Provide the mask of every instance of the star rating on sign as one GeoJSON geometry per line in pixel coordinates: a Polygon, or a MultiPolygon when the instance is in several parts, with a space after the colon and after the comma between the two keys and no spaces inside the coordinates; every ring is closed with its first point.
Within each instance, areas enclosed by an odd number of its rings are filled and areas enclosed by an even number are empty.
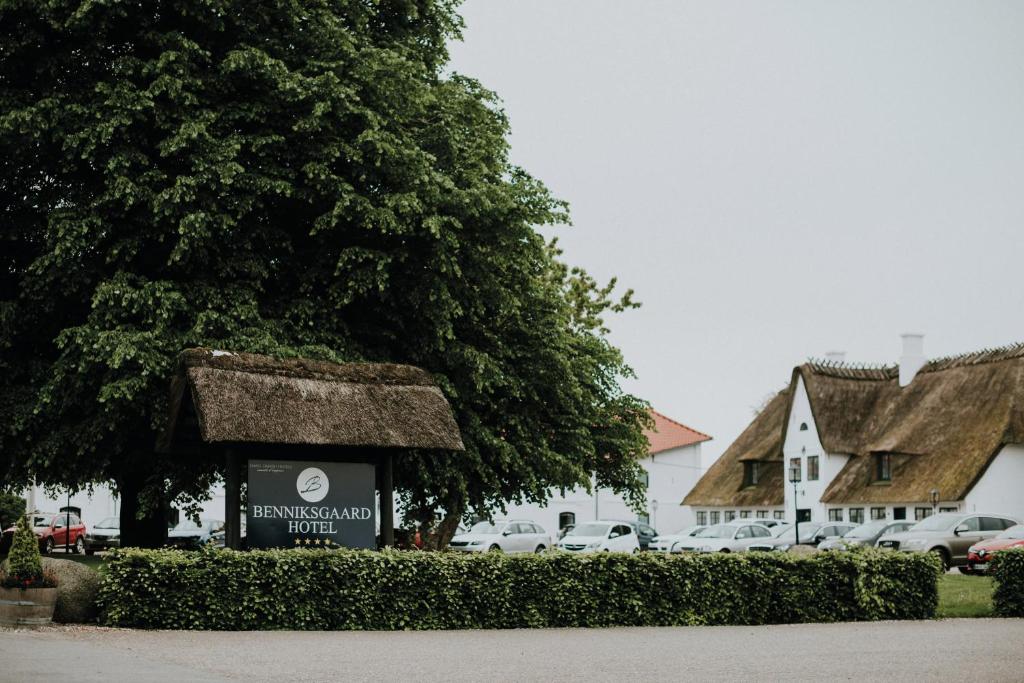
{"type": "Polygon", "coordinates": [[[306,538],[294,537],[294,545],[298,547],[303,545],[308,546],[312,545],[316,546],[330,547],[338,545],[328,538],[320,539],[322,538],[306,538]]]}

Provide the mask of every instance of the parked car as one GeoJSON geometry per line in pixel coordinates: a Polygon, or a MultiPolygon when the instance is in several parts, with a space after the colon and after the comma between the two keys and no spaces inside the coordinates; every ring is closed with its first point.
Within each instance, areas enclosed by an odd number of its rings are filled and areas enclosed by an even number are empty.
{"type": "Polygon", "coordinates": [[[202,519],[197,523],[189,519],[184,519],[168,532],[167,542],[169,546],[182,548],[195,549],[210,542],[216,534],[224,530],[224,522],[220,520],[202,519]]]}
{"type": "Polygon", "coordinates": [[[908,521],[891,521],[882,519],[872,521],[853,528],[840,537],[836,538],[827,538],[817,546],[822,550],[841,550],[856,546],[873,547],[879,538],[885,535],[904,531],[913,526],[914,522],[908,521]]]}
{"type": "Polygon", "coordinates": [[[620,521],[631,526],[638,537],[641,551],[649,550],[651,541],[659,535],[653,527],[638,521],[620,520],[607,520],[610,521],[620,521]]]}
{"type": "MultiPolygon", "coordinates": [[[[221,526],[220,529],[211,534],[207,542],[210,545],[217,548],[226,548],[226,526],[221,526]]],[[[240,542],[239,546],[242,550],[247,548],[247,536],[246,519],[243,514],[240,518],[240,542]]]]}
{"type": "MultiPolygon", "coordinates": [[[[80,554],[85,551],[85,545],[84,536],[86,532],[86,526],[76,513],[65,513],[37,512],[30,515],[30,522],[38,539],[41,552],[49,554],[58,548],[64,548],[66,543],[73,553],[80,554]],[[69,536],[67,523],[70,517],[70,534],[69,536]]],[[[12,527],[4,531],[4,537],[11,537],[3,544],[8,547],[16,527],[12,527]]]]}
{"type": "Polygon", "coordinates": [[[652,551],[669,553],[676,552],[680,552],[676,547],[680,542],[693,536],[707,526],[705,525],[693,525],[679,530],[673,534],[661,535],[657,536],[651,540],[649,549],[652,551]]]}
{"type": "Polygon", "coordinates": [[[926,518],[904,532],[886,535],[880,538],[875,546],[907,552],[922,551],[937,553],[942,559],[944,567],[961,567],[967,564],[968,550],[971,546],[990,539],[1007,529],[1020,523],[1020,521],[1001,514],[949,512],[936,514],[926,518]]]}
{"type": "Polygon", "coordinates": [[[490,551],[513,552],[541,552],[551,546],[551,539],[548,533],[539,525],[531,521],[523,520],[496,520],[492,522],[482,521],[472,526],[468,533],[455,536],[449,544],[449,548],[463,552],[486,552],[490,551]]]}
{"type": "Polygon", "coordinates": [[[760,541],[750,546],[748,550],[767,551],[777,550],[782,551],[788,550],[794,545],[808,545],[817,546],[823,541],[831,537],[840,537],[855,527],[853,523],[827,522],[799,522],[799,544],[796,540],[796,525],[787,527],[780,533],[765,541],[760,541]]]}
{"type": "Polygon", "coordinates": [[[640,551],[639,539],[636,532],[630,524],[618,521],[602,521],[578,523],[562,539],[557,542],[555,547],[562,550],[573,552],[584,552],[615,551],[636,553],[640,551]]]}
{"type": "Polygon", "coordinates": [[[119,517],[109,517],[96,524],[84,534],[85,553],[91,555],[98,551],[103,551],[112,548],[120,547],[120,538],[119,517]]]}
{"type": "Polygon", "coordinates": [[[980,574],[989,572],[992,558],[996,552],[1016,547],[1024,547],[1024,525],[1014,525],[996,536],[993,539],[976,544],[968,548],[967,562],[965,566],[959,567],[961,572],[967,574],[980,574]]]}
{"type": "Polygon", "coordinates": [[[676,546],[680,552],[743,552],[753,543],[767,541],[772,538],[770,530],[766,527],[745,519],[732,521],[707,527],[680,542],[676,546]]]}

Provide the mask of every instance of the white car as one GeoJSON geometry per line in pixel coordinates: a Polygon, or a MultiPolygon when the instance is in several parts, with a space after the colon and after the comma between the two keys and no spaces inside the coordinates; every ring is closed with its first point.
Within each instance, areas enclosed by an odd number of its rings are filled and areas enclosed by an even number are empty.
{"type": "Polygon", "coordinates": [[[555,547],[562,550],[573,552],[617,551],[621,552],[636,553],[640,552],[639,538],[630,524],[616,521],[598,521],[578,524],[556,543],[555,547]]]}
{"type": "Polygon", "coordinates": [[[679,552],[677,547],[679,543],[690,538],[707,526],[705,525],[694,525],[682,529],[672,534],[660,535],[653,538],[650,543],[649,550],[655,552],[662,552],[666,553],[679,552]]]}
{"type": "Polygon", "coordinates": [[[496,520],[492,522],[483,521],[476,524],[466,533],[455,536],[449,544],[450,549],[465,552],[541,552],[552,546],[550,535],[539,525],[533,522],[524,520],[496,520]]]}
{"type": "Polygon", "coordinates": [[[744,552],[750,545],[772,537],[771,531],[765,526],[743,519],[710,526],[700,531],[694,536],[676,545],[680,552],[744,552]]]}

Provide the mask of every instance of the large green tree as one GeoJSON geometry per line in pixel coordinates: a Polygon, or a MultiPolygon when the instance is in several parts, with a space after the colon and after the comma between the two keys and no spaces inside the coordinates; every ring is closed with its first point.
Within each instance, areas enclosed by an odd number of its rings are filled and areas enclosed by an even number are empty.
{"type": "Polygon", "coordinates": [[[590,476],[641,501],[635,456],[644,453],[645,404],[618,387],[628,367],[607,340],[602,316],[633,304],[577,270],[567,268],[534,227],[566,222],[566,209],[539,182],[507,160],[508,123],[495,96],[476,81],[446,72],[446,42],[457,38],[462,23],[451,0],[155,0],[151,2],[0,0],[0,375],[0,474],[8,487],[35,481],[75,488],[112,480],[125,496],[124,524],[164,505],[168,496],[202,497],[220,464],[160,457],[152,449],[166,411],[167,380],[180,349],[201,346],[341,361],[389,361],[416,364],[433,372],[453,406],[467,449],[464,454],[401,458],[395,480],[409,509],[423,513],[439,505],[454,515],[493,509],[510,500],[544,501],[550,489],[588,483],[590,476]]]}

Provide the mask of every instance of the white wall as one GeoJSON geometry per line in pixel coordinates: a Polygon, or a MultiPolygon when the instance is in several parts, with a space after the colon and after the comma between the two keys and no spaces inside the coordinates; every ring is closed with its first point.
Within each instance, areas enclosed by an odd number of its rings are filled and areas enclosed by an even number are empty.
{"type": "MultiPolygon", "coordinates": [[[[668,533],[693,524],[694,514],[691,508],[680,504],[702,475],[700,443],[661,452],[640,461],[641,466],[648,472],[647,511],[650,525],[660,532],[668,533]]],[[[558,521],[560,513],[567,512],[575,513],[575,523],[591,521],[597,518],[632,520],[638,519],[636,513],[627,506],[620,496],[607,489],[599,490],[595,516],[595,497],[579,487],[561,496],[556,491],[545,507],[535,504],[508,506],[507,514],[496,513],[496,517],[527,519],[539,523],[550,533],[556,534],[559,529],[558,521]]]]}
{"type": "MultiPolygon", "coordinates": [[[[120,510],[119,501],[107,485],[99,485],[94,488],[93,493],[81,492],[71,496],[70,505],[81,509],[83,522],[88,526],[101,521],[108,517],[118,517],[120,510]]],[[[68,504],[67,493],[62,494],[58,491],[52,496],[47,494],[42,487],[35,487],[22,493],[27,501],[27,509],[43,512],[56,512],[68,504]]]]}
{"type": "Polygon", "coordinates": [[[794,512],[794,487],[789,481],[789,464],[791,458],[801,458],[801,480],[796,486],[796,498],[799,509],[811,509],[811,521],[827,521],[826,507],[821,501],[824,491],[845,465],[850,456],[826,453],[821,443],[802,378],[798,376],[783,451],[783,480],[785,484],[785,508],[788,519],[792,519],[794,512]],[[818,456],[819,475],[816,481],[808,480],[808,457],[818,456]],[[800,430],[802,424],[808,425],[806,430],[800,430]]]}
{"type": "Polygon", "coordinates": [[[1024,445],[1007,445],[996,456],[980,479],[965,498],[965,512],[984,512],[1003,513],[1024,520],[1024,445]]]}

